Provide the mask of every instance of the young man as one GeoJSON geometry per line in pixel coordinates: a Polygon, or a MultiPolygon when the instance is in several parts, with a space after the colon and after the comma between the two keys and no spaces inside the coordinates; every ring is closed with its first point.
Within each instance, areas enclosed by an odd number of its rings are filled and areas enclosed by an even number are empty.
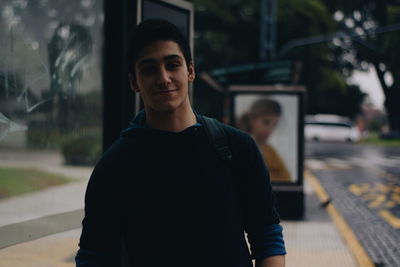
{"type": "Polygon", "coordinates": [[[232,156],[231,162],[224,162],[217,154],[207,132],[207,123],[202,116],[193,111],[188,96],[189,83],[195,79],[195,73],[187,41],[175,26],[164,20],[148,20],[137,26],[134,32],[129,56],[132,66],[129,78],[133,90],[141,94],[144,104],[144,110],[138,114],[116,142],[105,153],[95,168],[89,182],[85,199],[85,215],[79,250],[76,258],[77,266],[121,266],[121,254],[125,258],[127,266],[140,267],[182,266],[189,267],[252,267],[251,258],[256,259],[256,267],[283,267],[285,251],[279,219],[274,207],[274,200],[267,170],[255,143],[249,135],[231,127],[221,124],[232,156]],[[246,231],[251,247],[251,255],[246,244],[244,233],[246,231]]]}

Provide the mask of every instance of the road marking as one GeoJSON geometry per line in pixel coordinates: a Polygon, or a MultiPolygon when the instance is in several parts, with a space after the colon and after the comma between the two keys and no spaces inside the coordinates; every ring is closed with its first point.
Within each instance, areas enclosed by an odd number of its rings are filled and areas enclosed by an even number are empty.
{"type": "Polygon", "coordinates": [[[385,219],[392,227],[396,229],[400,229],[400,218],[399,218],[391,213],[390,211],[386,210],[381,210],[379,213],[379,215],[385,219]]]}
{"type": "Polygon", "coordinates": [[[398,186],[393,190],[393,194],[391,196],[392,200],[398,203],[399,205],[400,203],[400,186],[398,186]]]}
{"type": "Polygon", "coordinates": [[[400,163],[400,158],[386,159],[387,158],[375,157],[366,159],[365,157],[351,157],[343,159],[333,158],[328,157],[322,159],[310,158],[306,159],[305,163],[308,169],[313,170],[323,170],[350,169],[357,166],[366,169],[379,173],[384,176],[388,178],[394,176],[385,172],[381,167],[398,167],[400,163]]]}
{"type": "Polygon", "coordinates": [[[326,164],[323,160],[312,159],[308,159],[305,161],[307,168],[314,170],[323,170],[327,169],[327,165],[326,164]]]}
{"type": "Polygon", "coordinates": [[[385,206],[385,208],[392,208],[396,206],[397,204],[393,201],[388,201],[385,206]]]}
{"type": "Polygon", "coordinates": [[[395,193],[400,194],[400,186],[398,186],[392,191],[395,193]]]}
{"type": "Polygon", "coordinates": [[[359,196],[363,194],[364,193],[368,192],[369,190],[370,185],[368,184],[353,184],[348,187],[348,188],[353,194],[359,196]]]}
{"type": "Polygon", "coordinates": [[[371,202],[368,206],[370,208],[376,208],[383,204],[385,202],[386,198],[386,196],[384,195],[378,195],[375,199],[375,200],[371,202]]]}
{"type": "Polygon", "coordinates": [[[378,165],[384,167],[395,167],[399,166],[400,162],[400,158],[395,157],[393,158],[386,158],[380,155],[369,155],[366,157],[353,157],[349,158],[350,161],[362,167],[368,167],[372,165],[378,165]]]}
{"type": "MultiPolygon", "coordinates": [[[[347,223],[331,202],[326,208],[327,211],[333,220],[343,238],[346,242],[351,251],[359,265],[363,267],[374,267],[375,265],[360,243],[348,224],[347,223]]],[[[324,203],[329,200],[329,196],[325,190],[321,185],[316,177],[312,175],[310,171],[305,171],[304,176],[309,181],[321,202],[324,203]]]]}
{"type": "Polygon", "coordinates": [[[391,226],[396,229],[400,229],[400,218],[393,214],[389,209],[397,207],[400,203],[400,186],[393,184],[386,184],[378,183],[374,185],[368,184],[362,183],[364,184],[352,184],[348,186],[348,190],[355,195],[367,202],[369,201],[368,208],[373,209],[378,209],[378,214],[391,226]]]}
{"type": "Polygon", "coordinates": [[[351,169],[352,167],[352,166],[348,161],[335,158],[327,158],[326,161],[328,165],[329,166],[334,169],[338,169],[342,170],[351,169]]]}

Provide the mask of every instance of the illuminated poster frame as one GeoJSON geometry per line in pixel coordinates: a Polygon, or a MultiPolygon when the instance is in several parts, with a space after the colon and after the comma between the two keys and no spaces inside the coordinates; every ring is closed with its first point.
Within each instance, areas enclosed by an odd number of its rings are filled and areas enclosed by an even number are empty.
{"type": "MultiPolygon", "coordinates": [[[[235,127],[241,128],[250,132],[251,127],[255,127],[254,121],[247,124],[248,129],[243,122],[242,115],[251,110],[252,116],[247,116],[249,122],[251,118],[256,118],[254,110],[261,109],[272,110],[269,107],[265,108],[265,103],[275,103],[274,105],[279,107],[280,111],[279,119],[274,121],[277,125],[274,131],[267,139],[258,138],[259,134],[252,134],[253,138],[262,139],[261,144],[266,141],[270,141],[272,149],[267,153],[259,146],[264,158],[271,158],[271,154],[276,154],[275,160],[266,163],[270,170],[272,186],[277,199],[277,209],[282,219],[303,219],[305,207],[304,200],[303,173],[304,169],[304,100],[305,89],[300,86],[287,86],[279,85],[273,86],[233,85],[228,88],[229,96],[228,106],[226,107],[229,112],[230,124],[235,127]],[[289,173],[290,179],[285,181],[280,176],[278,180],[272,177],[274,172],[281,169],[278,165],[285,165],[289,173]],[[278,164],[276,158],[280,158],[283,164],[278,164]]],[[[264,118],[263,123],[267,123],[274,120],[264,118]]],[[[260,112],[263,114],[271,112],[260,112]]]]}
{"type": "MultiPolygon", "coordinates": [[[[229,87],[230,101],[230,121],[233,126],[245,131],[255,137],[257,129],[251,130],[252,127],[256,127],[256,120],[261,117],[275,119],[276,125],[271,133],[268,133],[268,138],[261,140],[258,136],[258,141],[259,147],[270,169],[275,169],[275,174],[273,174],[274,170],[271,170],[271,181],[274,186],[302,186],[303,182],[304,138],[304,88],[300,87],[286,86],[249,86],[241,85],[229,87]],[[280,114],[266,114],[271,112],[274,113],[268,105],[271,105],[278,109],[280,114]],[[266,152],[271,161],[269,165],[266,152]]],[[[264,123],[268,123],[264,119],[264,123]]]]}

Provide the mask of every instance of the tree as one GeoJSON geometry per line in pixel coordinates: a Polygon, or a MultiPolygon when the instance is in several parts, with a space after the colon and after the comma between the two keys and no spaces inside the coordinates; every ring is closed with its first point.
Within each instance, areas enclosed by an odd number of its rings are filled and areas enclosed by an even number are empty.
{"type": "MultiPolygon", "coordinates": [[[[322,42],[315,44],[302,46],[289,50],[285,57],[302,63],[301,76],[300,83],[306,85],[308,98],[307,105],[307,112],[311,114],[322,113],[332,113],[354,118],[359,113],[364,94],[360,92],[359,88],[346,83],[345,77],[335,66],[334,56],[335,48],[331,42],[322,42]]],[[[302,0],[294,2],[287,0],[280,0],[278,6],[278,48],[283,46],[292,40],[312,37],[330,34],[335,32],[338,26],[332,17],[328,9],[321,1],[313,0],[302,0]]]]}
{"type": "Polygon", "coordinates": [[[341,0],[331,1],[325,0],[326,3],[333,15],[340,24],[340,28],[344,33],[340,45],[345,49],[341,51],[338,65],[343,66],[342,71],[348,75],[354,68],[361,69],[365,69],[372,65],[377,73],[385,98],[385,107],[387,112],[390,129],[398,134],[400,133],[400,105],[398,104],[400,100],[400,57],[398,50],[400,43],[400,1],[396,0],[357,0],[347,1],[341,0]]]}
{"type": "Polygon", "coordinates": [[[199,71],[208,70],[215,68],[223,67],[250,62],[258,61],[259,22],[258,15],[258,0],[245,1],[233,0],[232,1],[226,0],[217,1],[209,0],[192,0],[195,8],[195,58],[196,66],[199,71]]]}
{"type": "MultiPolygon", "coordinates": [[[[209,71],[216,68],[242,64],[259,62],[259,0],[239,1],[232,1],[192,0],[195,7],[195,61],[198,71],[209,71]]],[[[357,87],[347,85],[346,78],[341,71],[335,68],[334,52],[335,48],[331,43],[321,43],[313,45],[295,48],[289,51],[283,59],[289,59],[295,62],[301,62],[301,78],[299,83],[306,86],[308,95],[307,108],[308,113],[334,113],[351,117],[356,117],[364,96],[357,87]]],[[[338,24],[333,18],[327,7],[320,0],[300,0],[296,1],[278,0],[277,47],[278,51],[284,44],[293,39],[315,36],[336,32],[338,24]]]]}

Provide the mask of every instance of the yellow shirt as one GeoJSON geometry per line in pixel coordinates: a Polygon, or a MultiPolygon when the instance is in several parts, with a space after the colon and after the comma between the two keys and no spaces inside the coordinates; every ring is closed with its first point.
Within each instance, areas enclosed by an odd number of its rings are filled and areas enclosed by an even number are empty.
{"type": "Polygon", "coordinates": [[[265,143],[260,146],[260,150],[262,153],[264,157],[265,163],[267,164],[270,175],[270,178],[272,182],[292,182],[290,175],[284,163],[274,148],[268,144],[265,143]]]}

